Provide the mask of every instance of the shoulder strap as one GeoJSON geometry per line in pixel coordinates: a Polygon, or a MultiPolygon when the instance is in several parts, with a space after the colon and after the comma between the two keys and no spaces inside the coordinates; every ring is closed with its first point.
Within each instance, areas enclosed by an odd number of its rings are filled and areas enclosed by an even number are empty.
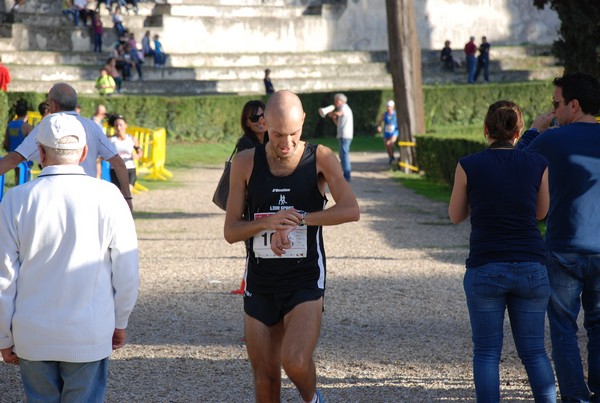
{"type": "Polygon", "coordinates": [[[230,162],[235,154],[236,154],[238,148],[239,142],[240,141],[239,139],[236,143],[236,144],[228,160],[228,162],[230,162]]]}

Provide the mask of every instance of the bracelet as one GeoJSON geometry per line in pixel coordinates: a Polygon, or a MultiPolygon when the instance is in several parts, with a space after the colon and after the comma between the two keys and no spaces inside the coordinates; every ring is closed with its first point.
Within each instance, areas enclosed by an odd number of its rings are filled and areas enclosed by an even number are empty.
{"type": "Polygon", "coordinates": [[[538,133],[539,135],[540,131],[540,130],[536,128],[532,127],[532,128],[527,129],[527,131],[534,131],[538,133]]]}
{"type": "Polygon", "coordinates": [[[132,200],[132,197],[124,197],[125,200],[132,200]]]}

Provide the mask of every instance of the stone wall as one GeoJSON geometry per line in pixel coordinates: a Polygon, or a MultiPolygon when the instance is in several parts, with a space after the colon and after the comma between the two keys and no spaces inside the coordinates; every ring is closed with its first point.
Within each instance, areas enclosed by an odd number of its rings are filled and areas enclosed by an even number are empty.
{"type": "MultiPolygon", "coordinates": [[[[551,44],[557,37],[560,22],[555,12],[549,9],[539,10],[533,6],[533,0],[414,0],[416,11],[419,40],[422,49],[440,49],[446,39],[450,40],[456,48],[461,48],[471,35],[479,38],[483,35],[487,36],[489,41],[495,45],[551,44]]],[[[331,40],[333,49],[376,50],[387,49],[386,15],[385,0],[347,0],[346,7],[331,6],[327,8],[338,10],[327,12],[323,9],[323,17],[332,20],[332,33],[331,40]]]]}
{"type": "MultiPolygon", "coordinates": [[[[187,54],[210,53],[303,53],[330,51],[386,51],[388,47],[385,0],[168,0],[168,4],[154,7],[153,3],[141,3],[150,7],[147,16],[126,16],[126,23],[140,38],[146,28],[160,33],[164,48],[171,53],[187,54]],[[139,27],[132,25],[135,18],[139,21],[139,27]]],[[[553,10],[537,10],[533,5],[533,0],[415,0],[419,41],[422,49],[440,49],[447,38],[456,50],[460,50],[471,35],[479,38],[485,34],[493,46],[535,44],[547,45],[555,41],[560,23],[553,10]]],[[[91,46],[87,33],[59,32],[69,29],[61,12],[61,2],[54,0],[28,0],[21,15],[27,15],[26,29],[15,29],[10,47],[15,49],[64,50],[87,50],[91,46]]],[[[0,11],[11,6],[14,0],[0,0],[0,11]]],[[[113,26],[109,19],[104,21],[107,28],[113,26]]]]}
{"type": "MultiPolygon", "coordinates": [[[[189,1],[184,4],[176,4],[174,0],[171,4],[171,15],[163,18],[165,48],[176,48],[185,53],[208,52],[316,52],[328,50],[354,50],[373,51],[386,50],[388,46],[385,0],[297,0],[284,3],[278,1],[264,1],[260,6],[245,0],[219,0],[220,6],[202,4],[203,0],[197,0],[198,6],[190,6],[189,1]],[[231,2],[238,2],[237,7],[231,2]]],[[[422,49],[440,49],[447,38],[459,50],[471,35],[479,37],[485,34],[493,45],[551,44],[556,38],[560,23],[554,10],[537,10],[531,0],[415,0],[419,40],[422,49]]]]}
{"type": "Polygon", "coordinates": [[[454,43],[456,48],[461,48],[471,35],[475,36],[478,40],[483,35],[487,36],[489,42],[498,45],[551,44],[557,37],[560,22],[555,12],[549,9],[539,10],[533,6],[533,0],[428,0],[415,2],[419,4],[418,16],[419,38],[422,48],[431,49],[441,48],[446,39],[454,43]]]}

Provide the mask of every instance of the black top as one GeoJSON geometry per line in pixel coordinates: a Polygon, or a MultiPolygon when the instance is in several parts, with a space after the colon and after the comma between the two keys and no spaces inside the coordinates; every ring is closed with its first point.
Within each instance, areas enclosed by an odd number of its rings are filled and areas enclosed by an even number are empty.
{"type": "MultiPolygon", "coordinates": [[[[266,152],[263,146],[255,147],[254,166],[248,183],[247,198],[249,212],[248,219],[254,221],[256,213],[275,213],[280,210],[293,208],[310,212],[323,210],[327,200],[318,188],[316,162],[317,145],[307,144],[297,168],[288,176],[274,176],[270,171],[266,156],[266,152]]],[[[307,226],[307,252],[305,258],[256,258],[253,244],[255,239],[268,244],[270,233],[260,234],[248,242],[247,292],[270,293],[288,292],[303,288],[325,288],[325,256],[322,235],[322,228],[318,226],[307,226]]]]}

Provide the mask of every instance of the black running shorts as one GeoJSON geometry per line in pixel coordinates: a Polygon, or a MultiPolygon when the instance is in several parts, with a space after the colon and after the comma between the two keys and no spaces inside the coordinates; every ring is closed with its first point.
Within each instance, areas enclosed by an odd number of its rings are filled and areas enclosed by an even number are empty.
{"type": "Polygon", "coordinates": [[[274,325],[281,321],[285,315],[291,311],[298,304],[309,301],[315,301],[324,296],[324,289],[314,288],[316,289],[302,289],[286,293],[271,294],[247,293],[244,296],[244,310],[246,314],[258,320],[268,326],[274,325]]]}

